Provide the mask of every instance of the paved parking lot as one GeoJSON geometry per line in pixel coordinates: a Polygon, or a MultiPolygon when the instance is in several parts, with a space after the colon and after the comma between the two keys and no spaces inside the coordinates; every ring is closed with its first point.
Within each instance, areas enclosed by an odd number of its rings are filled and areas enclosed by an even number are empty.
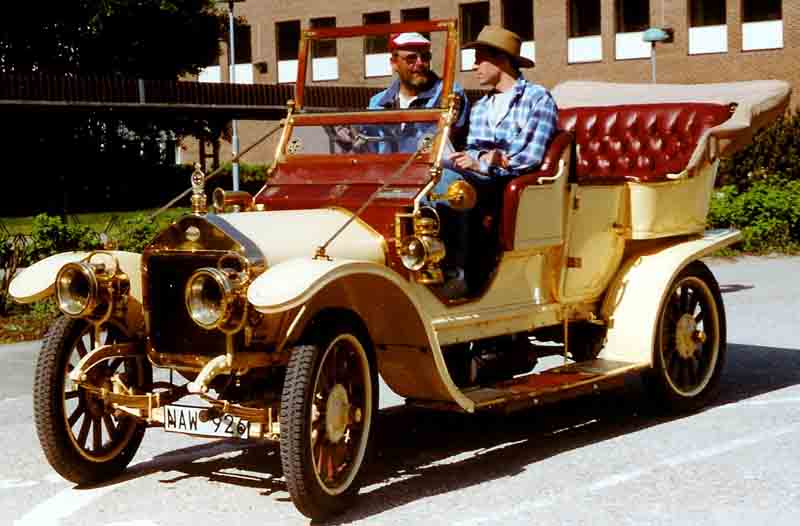
{"type": "MultiPolygon", "coordinates": [[[[642,400],[640,385],[634,380],[624,390],[567,402],[502,419],[421,413],[397,406],[383,409],[375,439],[379,455],[370,470],[358,506],[333,524],[520,524],[557,525],[569,524],[746,525],[795,525],[800,511],[800,461],[800,346],[796,336],[800,320],[800,282],[796,278],[800,258],[744,258],[709,262],[723,289],[728,319],[729,356],[717,403],[699,414],[672,419],[654,414],[642,400]]],[[[20,344],[0,348],[0,365],[6,380],[0,384],[0,444],[7,459],[0,471],[0,524],[108,526],[164,526],[243,522],[263,524],[307,524],[288,500],[276,448],[201,440],[155,431],[149,433],[126,475],[106,485],[79,489],[57,477],[46,463],[36,441],[31,412],[31,379],[36,345],[20,344]]],[[[382,392],[384,408],[401,401],[382,392]]]]}

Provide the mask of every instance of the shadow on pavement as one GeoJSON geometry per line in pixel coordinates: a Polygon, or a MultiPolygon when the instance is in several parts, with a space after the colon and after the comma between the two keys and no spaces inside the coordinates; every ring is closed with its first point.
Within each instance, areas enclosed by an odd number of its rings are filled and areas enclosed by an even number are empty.
{"type": "MultiPolygon", "coordinates": [[[[647,402],[640,380],[634,376],[623,389],[580,398],[506,416],[441,413],[400,406],[383,411],[377,419],[373,445],[374,455],[364,474],[362,496],[353,509],[326,524],[342,524],[366,518],[422,498],[457,490],[500,478],[513,477],[539,461],[564,452],[607,440],[691,415],[664,416],[658,414],[647,402]]],[[[252,488],[279,501],[287,501],[287,495],[277,446],[220,441],[168,453],[147,462],[134,465],[121,477],[110,484],[159,472],[171,472],[161,483],[176,484],[187,478],[201,477],[216,482],[252,488]]],[[[800,384],[800,350],[729,344],[727,362],[715,405],[730,404],[787,387],[800,384]]],[[[148,433],[148,439],[157,439],[158,432],[148,433]]]]}

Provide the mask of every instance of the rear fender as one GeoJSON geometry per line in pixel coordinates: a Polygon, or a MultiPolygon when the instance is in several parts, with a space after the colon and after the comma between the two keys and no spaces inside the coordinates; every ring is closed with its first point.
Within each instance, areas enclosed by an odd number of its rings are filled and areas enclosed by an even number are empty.
{"type": "Polygon", "coordinates": [[[331,309],[346,309],[355,313],[363,320],[376,351],[379,371],[388,385],[399,395],[409,398],[455,402],[466,411],[472,412],[475,406],[454,384],[445,365],[441,349],[429,319],[418,300],[416,292],[406,280],[383,265],[360,261],[296,258],[281,263],[268,269],[251,284],[248,290],[248,300],[256,310],[269,315],[292,311],[298,312],[286,340],[291,343],[299,339],[308,325],[318,313],[331,309]]]}
{"type": "Polygon", "coordinates": [[[670,285],[679,272],[692,262],[741,239],[741,233],[734,230],[715,230],[706,232],[702,237],[683,242],[662,249],[632,256],[624,263],[608,290],[602,306],[602,317],[610,322],[606,344],[599,357],[604,359],[617,360],[644,365],[652,365],[653,349],[658,315],[670,285]]]}

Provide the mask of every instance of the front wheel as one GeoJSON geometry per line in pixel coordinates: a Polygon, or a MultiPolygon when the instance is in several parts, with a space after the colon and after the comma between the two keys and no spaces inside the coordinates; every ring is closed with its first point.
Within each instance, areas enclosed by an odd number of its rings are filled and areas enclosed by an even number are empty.
{"type": "Polygon", "coordinates": [[[645,377],[646,385],[664,407],[677,411],[689,411],[698,409],[707,403],[716,392],[725,360],[726,346],[726,325],[724,307],[719,287],[711,271],[702,262],[694,262],[688,266],[674,279],[662,304],[657,321],[652,370],[645,377]]]}
{"type": "MultiPolygon", "coordinates": [[[[48,330],[37,360],[33,398],[36,429],[41,446],[49,463],[63,478],[78,484],[90,484],[110,479],[122,472],[134,456],[142,440],[147,425],[125,414],[117,414],[99,398],[74,384],[67,376],[88,352],[99,346],[126,340],[123,331],[112,325],[105,325],[100,333],[100,341],[96,341],[94,326],[84,320],[59,317],[48,330]]],[[[90,371],[90,380],[93,384],[109,388],[112,377],[117,374],[130,385],[140,386],[152,380],[152,369],[146,359],[118,358],[97,365],[90,371]]]]}
{"type": "Polygon", "coordinates": [[[357,494],[360,485],[359,474],[366,456],[373,418],[377,407],[377,381],[374,362],[368,349],[355,331],[345,329],[329,332],[315,345],[304,345],[293,348],[288,366],[282,394],[280,420],[281,424],[280,447],[283,471],[292,500],[300,512],[312,519],[323,519],[339,513],[348,507],[357,494]]]}

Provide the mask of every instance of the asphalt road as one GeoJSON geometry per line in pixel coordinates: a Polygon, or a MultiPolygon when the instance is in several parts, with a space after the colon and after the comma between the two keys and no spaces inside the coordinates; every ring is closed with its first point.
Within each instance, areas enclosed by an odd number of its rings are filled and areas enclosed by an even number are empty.
{"type": "MultiPolygon", "coordinates": [[[[503,419],[422,413],[398,406],[400,399],[381,392],[383,411],[377,423],[376,444],[380,454],[370,468],[358,507],[331,524],[432,524],[469,526],[487,524],[590,525],[797,525],[800,508],[800,460],[800,345],[796,339],[800,318],[800,281],[795,278],[800,258],[746,259],[709,262],[723,289],[728,319],[728,359],[719,399],[708,409],[690,416],[668,418],[654,413],[644,401],[639,381],[633,381],[623,390],[566,402],[503,419]]],[[[81,489],[57,477],[47,464],[36,441],[31,412],[31,384],[36,345],[20,344],[0,348],[0,367],[6,380],[0,384],[0,447],[6,458],[0,471],[0,524],[108,526],[201,525],[220,523],[307,524],[288,499],[276,447],[200,439],[150,431],[127,473],[107,485],[81,489]]]]}

